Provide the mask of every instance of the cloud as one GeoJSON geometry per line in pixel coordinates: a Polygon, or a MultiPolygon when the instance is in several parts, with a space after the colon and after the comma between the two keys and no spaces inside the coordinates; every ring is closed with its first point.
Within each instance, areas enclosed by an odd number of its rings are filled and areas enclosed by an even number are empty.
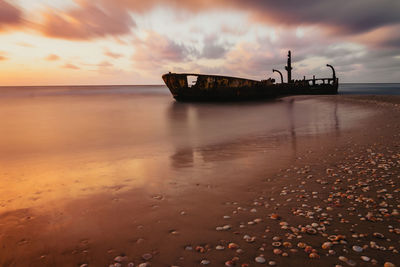
{"type": "Polygon", "coordinates": [[[31,48],[35,47],[35,46],[29,43],[25,42],[20,42],[16,43],[16,44],[22,47],[26,47],[31,48]]]}
{"type": "Polygon", "coordinates": [[[135,44],[135,52],[132,58],[136,63],[140,64],[159,64],[167,62],[178,62],[183,60],[189,53],[189,49],[185,46],[181,44],[176,43],[164,36],[152,31],[150,31],[144,39],[136,39],[135,44]]]}
{"type": "Polygon", "coordinates": [[[400,22],[400,2],[396,0],[354,0],[350,1],[344,0],[338,0],[334,1],[326,0],[306,0],[299,2],[294,0],[280,1],[271,1],[273,0],[259,1],[255,0],[245,1],[234,0],[237,6],[242,6],[242,8],[249,10],[255,20],[290,26],[297,25],[321,25],[331,27],[340,33],[344,34],[365,32],[385,25],[395,24],[400,22]]]}
{"type": "Polygon", "coordinates": [[[123,55],[119,53],[115,53],[110,51],[107,49],[106,51],[105,49],[104,55],[107,55],[105,56],[110,57],[116,59],[123,57],[123,55]]]}
{"type": "Polygon", "coordinates": [[[61,58],[57,55],[55,54],[52,54],[48,55],[45,59],[45,60],[52,61],[56,61],[60,59],[61,58]]]}
{"type": "Polygon", "coordinates": [[[228,50],[228,49],[225,45],[218,42],[218,37],[214,35],[210,35],[204,39],[204,46],[201,54],[200,57],[213,59],[217,58],[221,58],[225,55],[228,50]]]}
{"type": "Polygon", "coordinates": [[[62,66],[64,68],[76,70],[77,70],[81,69],[77,66],[69,63],[66,63],[66,64],[62,66]]]}
{"type": "Polygon", "coordinates": [[[8,54],[6,52],[0,51],[0,61],[8,60],[8,57],[6,55],[8,54]]]}
{"type": "Polygon", "coordinates": [[[107,61],[103,61],[98,64],[97,65],[98,67],[103,68],[111,67],[114,65],[107,61]]]}
{"type": "Polygon", "coordinates": [[[112,4],[105,4],[101,2],[97,3],[92,3],[86,0],[83,0],[76,3],[80,6],[64,11],[57,11],[49,9],[43,13],[43,23],[37,27],[41,33],[49,37],[58,38],[83,40],[109,36],[117,36],[127,34],[131,32],[131,28],[136,25],[128,12],[124,9],[112,4]]]}
{"type": "Polygon", "coordinates": [[[300,2],[297,0],[284,0],[280,1],[272,0],[205,0],[187,0],[183,1],[171,0],[150,0],[146,1],[138,0],[103,0],[103,2],[111,2],[124,8],[128,8],[133,11],[143,13],[160,6],[170,7],[175,9],[179,9],[191,12],[200,12],[214,9],[215,10],[236,10],[247,12],[254,21],[290,26],[309,25],[321,25],[329,27],[342,34],[357,33],[369,31],[382,26],[394,24],[400,22],[400,1],[396,0],[338,0],[334,1],[330,0],[304,0],[300,2]]]}
{"type": "Polygon", "coordinates": [[[365,44],[373,48],[383,48],[387,49],[394,48],[400,48],[400,24],[394,25],[381,27],[366,33],[355,36],[352,39],[357,42],[365,44]]]}
{"type": "Polygon", "coordinates": [[[1,30],[9,26],[16,26],[22,23],[22,12],[16,7],[12,5],[4,0],[0,0],[0,30],[1,30]]]}

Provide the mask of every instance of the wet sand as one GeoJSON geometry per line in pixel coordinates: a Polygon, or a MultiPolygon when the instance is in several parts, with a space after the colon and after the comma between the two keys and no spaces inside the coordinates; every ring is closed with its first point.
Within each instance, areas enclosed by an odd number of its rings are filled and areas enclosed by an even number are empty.
{"type": "MultiPolygon", "coordinates": [[[[395,97],[344,96],[286,97],[286,103],[317,100],[327,103],[350,107],[345,111],[362,110],[359,122],[356,117],[346,125],[345,117],[355,114],[343,114],[324,125],[324,116],[316,129],[307,129],[307,124],[288,127],[286,134],[266,135],[246,131],[251,126],[238,129],[243,134],[218,142],[207,142],[215,137],[204,133],[183,142],[176,141],[171,151],[161,145],[147,145],[136,155],[122,140],[130,135],[120,135],[115,147],[108,149],[93,149],[88,153],[54,154],[38,157],[29,155],[39,152],[17,153],[2,154],[0,218],[0,265],[6,266],[134,266],[147,262],[153,266],[196,266],[209,263],[210,266],[259,266],[276,264],[280,266],[323,266],[346,265],[368,266],[374,264],[382,267],[385,262],[400,263],[398,252],[400,228],[399,220],[400,130],[400,99],[395,97]],[[151,154],[153,146],[160,149],[159,153],[151,154]],[[184,143],[197,144],[194,149],[184,143]]],[[[180,139],[197,128],[182,128],[181,121],[174,120],[170,134],[180,139]]],[[[187,106],[174,106],[169,110],[176,116],[191,116],[187,106]]],[[[218,122],[207,118],[201,123],[201,129],[209,130],[218,126],[218,122]]],[[[95,146],[105,140],[99,138],[87,145],[95,146]]],[[[66,141],[60,150],[70,150],[66,141]]],[[[140,131],[147,132],[144,123],[140,131]]]]}

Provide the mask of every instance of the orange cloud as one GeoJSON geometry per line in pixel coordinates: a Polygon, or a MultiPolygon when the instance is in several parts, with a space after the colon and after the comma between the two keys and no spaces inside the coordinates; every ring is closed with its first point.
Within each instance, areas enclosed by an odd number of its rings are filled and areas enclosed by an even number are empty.
{"type": "Polygon", "coordinates": [[[396,48],[400,48],[400,24],[395,25],[387,26],[375,29],[366,33],[358,35],[352,38],[354,40],[358,42],[366,44],[373,47],[396,48]]]}
{"type": "Polygon", "coordinates": [[[14,26],[18,25],[22,23],[22,12],[16,7],[3,0],[0,0],[0,31],[5,28],[9,26],[14,26]]]}
{"type": "Polygon", "coordinates": [[[64,65],[63,64],[63,68],[71,69],[75,70],[79,70],[80,68],[78,66],[68,63],[64,65]]]}
{"type": "Polygon", "coordinates": [[[2,51],[0,51],[0,61],[8,60],[8,57],[6,57],[6,53],[2,51]]]}
{"type": "Polygon", "coordinates": [[[130,33],[132,27],[136,25],[132,18],[126,10],[110,4],[105,5],[95,4],[85,0],[85,1],[78,1],[79,7],[71,9],[65,12],[52,10],[49,9],[43,13],[43,20],[42,24],[38,26],[40,32],[49,37],[68,39],[75,39],[79,40],[90,39],[112,35],[121,35],[130,33]]]}
{"type": "Polygon", "coordinates": [[[107,61],[103,61],[98,64],[96,65],[99,67],[108,68],[106,67],[111,67],[114,65],[112,64],[107,61]]]}
{"type": "Polygon", "coordinates": [[[104,53],[104,55],[105,55],[112,58],[117,59],[123,56],[122,54],[112,52],[108,50],[107,49],[104,53]]]}
{"type": "Polygon", "coordinates": [[[55,61],[60,59],[61,58],[57,55],[55,54],[51,54],[49,55],[45,58],[45,59],[49,61],[55,61]]]}

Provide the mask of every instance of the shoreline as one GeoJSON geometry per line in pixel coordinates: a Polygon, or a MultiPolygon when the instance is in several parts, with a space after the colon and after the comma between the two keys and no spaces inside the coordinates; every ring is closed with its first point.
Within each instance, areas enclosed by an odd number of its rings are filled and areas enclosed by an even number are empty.
{"type": "MultiPolygon", "coordinates": [[[[203,177],[197,177],[188,185],[178,184],[173,190],[181,193],[175,199],[161,189],[150,192],[135,190],[124,191],[117,188],[114,195],[100,195],[70,203],[60,208],[54,203],[54,211],[39,215],[29,210],[0,215],[2,220],[0,242],[5,245],[0,255],[0,265],[5,266],[77,266],[85,264],[92,266],[127,265],[132,262],[136,266],[147,261],[154,266],[198,266],[202,260],[210,261],[210,266],[223,266],[228,260],[232,266],[246,264],[250,266],[263,266],[255,261],[256,257],[266,265],[275,263],[279,266],[332,265],[369,266],[374,258],[381,267],[385,262],[400,263],[399,253],[400,245],[397,232],[399,217],[394,210],[399,210],[399,191],[400,159],[399,150],[400,114],[399,109],[400,97],[374,96],[322,96],[329,101],[347,102],[357,105],[376,105],[376,114],[370,120],[370,129],[363,131],[357,128],[313,136],[303,136],[295,138],[294,154],[285,155],[291,163],[282,162],[266,173],[261,170],[252,171],[253,178],[235,183],[209,180],[206,176],[209,170],[204,170],[203,177]],[[326,242],[331,242],[330,247],[336,254],[320,247],[326,242]],[[371,248],[371,241],[387,249],[371,248]],[[353,246],[360,246],[363,252],[354,252],[353,246]],[[384,235],[383,239],[373,235],[374,231],[384,235]],[[239,246],[233,249],[228,248],[230,242],[239,246]],[[329,241],[328,237],[336,235],[337,240],[329,241]],[[369,261],[361,260],[361,256],[369,257],[369,261]],[[217,227],[223,227],[227,230],[217,231],[217,227]],[[361,195],[368,196],[368,200],[362,199],[361,195]],[[106,210],[107,217],[100,216],[106,210]],[[315,223],[319,225],[302,228],[315,223]]],[[[237,171],[258,166],[248,160],[241,166],[231,166],[229,161],[218,162],[227,170],[221,177],[232,175],[237,171]]],[[[225,153],[229,152],[229,146],[220,149],[225,153]]],[[[259,162],[266,158],[255,155],[259,162]]],[[[169,179],[164,187],[175,182],[169,179]]],[[[251,142],[243,147],[249,150],[251,142]]],[[[216,156],[221,156],[217,149],[216,156]]]]}

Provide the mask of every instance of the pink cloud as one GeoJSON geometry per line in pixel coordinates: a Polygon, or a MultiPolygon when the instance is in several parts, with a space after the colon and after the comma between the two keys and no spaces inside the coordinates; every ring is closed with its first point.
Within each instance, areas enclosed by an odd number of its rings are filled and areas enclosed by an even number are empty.
{"type": "Polygon", "coordinates": [[[96,66],[104,68],[111,67],[114,65],[107,61],[103,61],[101,62],[96,66]]]}
{"type": "Polygon", "coordinates": [[[356,33],[368,31],[386,25],[400,23],[400,2],[395,0],[377,0],[373,1],[357,0],[347,1],[349,0],[303,0],[302,2],[286,0],[281,1],[271,0],[187,0],[183,1],[171,0],[101,0],[104,2],[112,3],[123,8],[127,8],[135,12],[143,13],[160,6],[171,7],[175,9],[182,9],[188,12],[198,12],[210,10],[221,10],[232,9],[248,13],[253,20],[258,22],[279,25],[293,26],[306,25],[322,25],[330,28],[334,28],[341,33],[356,33]]]}
{"type": "Polygon", "coordinates": [[[65,63],[67,64],[63,65],[63,68],[71,69],[75,70],[79,70],[80,68],[77,66],[69,63],[65,63]]]}
{"type": "Polygon", "coordinates": [[[83,0],[78,2],[79,7],[68,10],[64,12],[52,10],[49,9],[42,14],[44,19],[43,23],[38,27],[41,33],[49,37],[69,39],[78,39],[82,40],[108,36],[116,36],[130,33],[132,27],[136,25],[127,10],[119,8],[118,6],[110,4],[102,4],[92,3],[89,1],[83,0]]]}
{"type": "Polygon", "coordinates": [[[107,49],[104,53],[104,55],[105,55],[114,59],[117,59],[122,57],[124,55],[117,53],[115,53],[108,50],[107,49]]]}
{"type": "Polygon", "coordinates": [[[60,59],[61,58],[57,55],[55,54],[51,54],[49,55],[45,58],[45,59],[49,61],[56,61],[60,59]]]}
{"type": "Polygon", "coordinates": [[[23,47],[27,47],[30,48],[35,47],[35,46],[29,43],[25,42],[20,42],[16,43],[16,44],[23,47]]]}
{"type": "Polygon", "coordinates": [[[147,62],[155,63],[168,62],[175,62],[182,61],[185,57],[187,53],[188,49],[184,46],[176,43],[166,37],[154,32],[149,32],[144,40],[137,39],[135,43],[135,52],[132,58],[136,62],[140,64],[147,62]]]}
{"type": "Polygon", "coordinates": [[[386,26],[352,37],[352,40],[357,41],[355,42],[363,43],[374,48],[400,48],[400,24],[395,25],[386,26]]]}
{"type": "Polygon", "coordinates": [[[8,60],[8,57],[6,57],[6,53],[1,51],[0,52],[0,61],[8,60]]]}
{"type": "Polygon", "coordinates": [[[22,22],[22,12],[18,8],[3,0],[0,0],[0,30],[9,26],[16,26],[21,24],[22,22]]]}

